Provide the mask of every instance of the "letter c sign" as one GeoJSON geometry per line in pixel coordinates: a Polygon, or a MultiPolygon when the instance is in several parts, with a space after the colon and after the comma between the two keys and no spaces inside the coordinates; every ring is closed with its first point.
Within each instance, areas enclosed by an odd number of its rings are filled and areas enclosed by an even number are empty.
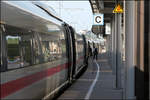
{"type": "Polygon", "coordinates": [[[101,16],[96,16],[95,19],[96,22],[99,23],[101,22],[101,16]]]}
{"type": "Polygon", "coordinates": [[[102,14],[95,14],[93,15],[94,19],[93,22],[94,20],[94,25],[104,25],[104,15],[102,14]]]}

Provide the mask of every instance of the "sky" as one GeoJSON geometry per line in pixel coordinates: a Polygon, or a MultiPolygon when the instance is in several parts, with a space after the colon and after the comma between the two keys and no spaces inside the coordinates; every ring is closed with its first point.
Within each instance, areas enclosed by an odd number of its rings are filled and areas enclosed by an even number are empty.
{"type": "Polygon", "coordinates": [[[40,1],[45,3],[47,4],[53,8],[61,18],[62,19],[66,22],[71,25],[75,28],[76,32],[80,32],[82,30],[91,30],[91,29],[93,22],[92,23],[93,19],[92,21],[93,16],[91,7],[89,1],[65,1],[59,0],[61,1],[40,1]]]}

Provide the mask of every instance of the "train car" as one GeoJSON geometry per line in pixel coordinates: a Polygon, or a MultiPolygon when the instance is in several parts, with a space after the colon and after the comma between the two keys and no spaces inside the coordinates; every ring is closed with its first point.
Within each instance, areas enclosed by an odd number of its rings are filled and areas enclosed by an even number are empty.
{"type": "MultiPolygon", "coordinates": [[[[68,84],[72,80],[72,76],[76,73],[76,74],[79,72],[72,73],[74,68],[73,57],[76,56],[76,66],[79,66],[83,65],[85,60],[83,56],[85,55],[83,50],[85,50],[85,46],[84,39],[79,36],[75,36],[76,43],[72,43],[74,42],[72,38],[71,32],[68,27],[63,21],[53,14],[51,9],[47,6],[43,4],[34,2],[26,1],[1,1],[1,16],[0,37],[1,41],[0,45],[1,49],[1,53],[0,57],[1,63],[0,72],[1,70],[0,93],[0,98],[3,99],[46,99],[55,97],[58,91],[68,84]],[[74,49],[76,49],[75,53],[79,55],[74,55],[73,52],[74,49]],[[72,44],[76,44],[73,48],[72,44]]],[[[80,67],[76,67],[78,71],[79,68],[80,67]]]]}

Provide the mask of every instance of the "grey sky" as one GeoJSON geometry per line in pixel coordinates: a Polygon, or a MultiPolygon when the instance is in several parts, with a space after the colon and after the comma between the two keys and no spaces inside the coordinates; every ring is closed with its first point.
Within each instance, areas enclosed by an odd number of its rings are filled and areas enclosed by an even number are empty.
{"type": "Polygon", "coordinates": [[[63,20],[73,26],[76,30],[78,33],[81,30],[91,30],[92,24],[93,24],[92,19],[93,16],[91,8],[89,1],[65,1],[59,0],[61,1],[41,1],[51,6],[58,14],[63,20]]]}

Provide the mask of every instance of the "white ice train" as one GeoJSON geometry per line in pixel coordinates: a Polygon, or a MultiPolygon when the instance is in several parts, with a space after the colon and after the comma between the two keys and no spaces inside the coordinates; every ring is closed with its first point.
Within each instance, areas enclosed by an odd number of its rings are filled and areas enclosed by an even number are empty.
{"type": "Polygon", "coordinates": [[[45,99],[52,98],[65,86],[72,82],[78,75],[82,69],[86,68],[88,59],[87,42],[84,36],[76,34],[72,27],[67,24],[60,19],[54,14],[52,9],[46,5],[37,2],[23,1],[1,1],[1,15],[0,24],[1,22],[0,31],[0,44],[1,49],[0,54],[0,59],[1,63],[0,70],[1,79],[0,84],[0,98],[3,99],[45,99]]]}

